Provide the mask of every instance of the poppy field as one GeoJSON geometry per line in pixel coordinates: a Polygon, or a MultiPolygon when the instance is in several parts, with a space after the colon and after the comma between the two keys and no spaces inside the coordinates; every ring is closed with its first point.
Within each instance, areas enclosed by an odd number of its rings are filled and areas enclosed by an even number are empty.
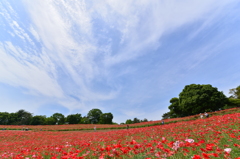
{"type": "Polygon", "coordinates": [[[204,119],[200,119],[189,121],[183,121],[175,123],[141,128],[135,128],[116,130],[97,130],[96,132],[72,131],[12,131],[10,130],[0,131],[0,158],[27,159],[33,158],[40,159],[55,159],[59,158],[66,159],[97,158],[97,159],[112,158],[137,158],[146,159],[150,158],[169,159],[182,159],[186,158],[193,159],[208,159],[215,158],[240,159],[240,113],[236,113],[234,114],[230,114],[218,116],[214,116],[204,119]]]}

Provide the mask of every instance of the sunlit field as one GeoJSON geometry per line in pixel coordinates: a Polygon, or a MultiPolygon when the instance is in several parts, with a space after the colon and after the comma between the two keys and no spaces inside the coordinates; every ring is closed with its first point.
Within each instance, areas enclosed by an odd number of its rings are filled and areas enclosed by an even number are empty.
{"type": "Polygon", "coordinates": [[[70,159],[81,158],[147,158],[174,159],[206,159],[215,158],[240,159],[240,113],[236,113],[232,114],[214,116],[204,119],[199,119],[188,121],[180,121],[176,123],[139,128],[135,128],[115,130],[100,130],[88,132],[86,131],[36,131],[6,130],[0,131],[0,158],[12,158],[16,159],[37,158],[51,159],[58,158],[70,159]]]}

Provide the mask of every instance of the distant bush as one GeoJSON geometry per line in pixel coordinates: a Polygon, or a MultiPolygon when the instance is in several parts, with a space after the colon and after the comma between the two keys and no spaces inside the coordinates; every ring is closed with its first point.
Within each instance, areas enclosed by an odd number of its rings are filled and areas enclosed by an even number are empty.
{"type": "Polygon", "coordinates": [[[240,99],[230,98],[228,98],[228,102],[227,103],[223,108],[224,109],[228,109],[236,107],[240,107],[240,99]]]}

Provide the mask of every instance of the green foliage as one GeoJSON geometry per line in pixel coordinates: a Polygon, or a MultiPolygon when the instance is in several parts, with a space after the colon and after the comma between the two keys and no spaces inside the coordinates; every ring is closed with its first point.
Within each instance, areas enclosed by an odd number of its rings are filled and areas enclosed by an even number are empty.
{"type": "Polygon", "coordinates": [[[30,124],[31,125],[45,125],[46,123],[46,116],[38,115],[33,117],[32,118],[30,124]]]}
{"type": "Polygon", "coordinates": [[[148,122],[148,119],[144,118],[144,119],[139,122],[148,122]]]}
{"type": "Polygon", "coordinates": [[[55,119],[55,124],[61,125],[65,123],[65,118],[63,114],[59,113],[54,113],[51,117],[55,119]]]}
{"type": "Polygon", "coordinates": [[[128,124],[132,124],[134,122],[130,119],[127,119],[125,123],[128,124]]]}
{"type": "Polygon", "coordinates": [[[229,90],[229,94],[231,94],[233,95],[229,97],[231,98],[240,99],[240,86],[237,87],[229,90]]]}
{"type": "Polygon", "coordinates": [[[182,117],[183,115],[183,113],[179,105],[179,99],[176,97],[172,98],[170,101],[171,105],[168,107],[170,110],[170,117],[173,118],[182,117]]]}
{"type": "Polygon", "coordinates": [[[224,107],[224,109],[227,109],[236,107],[240,107],[240,99],[230,98],[228,98],[228,102],[224,107]]]}
{"type": "Polygon", "coordinates": [[[129,119],[126,120],[125,124],[131,124],[144,122],[148,122],[148,119],[144,118],[145,119],[141,120],[135,117],[133,120],[129,119]]]}
{"type": "Polygon", "coordinates": [[[162,116],[162,119],[168,119],[172,117],[170,116],[172,116],[170,112],[166,112],[168,113],[164,113],[162,116]]]}
{"type": "Polygon", "coordinates": [[[82,119],[81,114],[76,113],[78,114],[71,114],[66,117],[66,122],[68,122],[70,124],[79,124],[81,121],[81,117],[82,119]]]}
{"type": "Polygon", "coordinates": [[[194,84],[190,84],[192,85],[186,85],[182,91],[179,95],[179,98],[175,97],[170,100],[171,105],[167,108],[169,108],[170,112],[163,114],[163,119],[172,118],[182,117],[201,113],[215,111],[223,108],[228,102],[226,96],[215,87],[212,87],[210,84],[206,85],[194,84]]]}
{"type": "Polygon", "coordinates": [[[136,118],[134,118],[133,121],[133,123],[140,123],[140,119],[136,118]]]}
{"type": "Polygon", "coordinates": [[[81,114],[71,114],[66,117],[63,114],[59,113],[55,113],[50,117],[48,117],[40,115],[32,116],[32,113],[30,113],[22,109],[15,113],[1,112],[0,113],[0,125],[27,125],[31,124],[32,125],[53,125],[60,124],[58,125],[65,124],[66,121],[70,124],[92,124],[90,123],[96,124],[100,124],[98,123],[105,124],[113,124],[112,119],[113,121],[113,114],[109,112],[110,113],[105,113],[103,114],[101,110],[97,109],[93,109],[89,111],[88,115],[84,117],[81,116],[81,114]]]}
{"type": "Polygon", "coordinates": [[[112,121],[113,117],[112,113],[104,113],[100,115],[100,124],[112,124],[112,121]]]}
{"type": "Polygon", "coordinates": [[[16,112],[17,116],[17,123],[15,124],[22,125],[29,125],[32,118],[32,114],[22,109],[16,112]]]}
{"type": "Polygon", "coordinates": [[[240,107],[240,99],[232,99],[230,98],[228,99],[229,105],[233,105],[239,107],[240,107]]]}
{"type": "Polygon", "coordinates": [[[212,87],[210,84],[206,85],[194,84],[190,84],[192,85],[187,85],[179,95],[179,105],[180,109],[182,112],[181,116],[186,116],[196,114],[207,111],[212,110],[210,111],[215,111],[220,109],[221,108],[227,103],[227,99],[223,92],[217,91],[219,90],[215,87],[212,87]]]}
{"type": "Polygon", "coordinates": [[[81,120],[81,124],[90,124],[90,122],[88,118],[89,117],[84,116],[81,120]]]}
{"type": "Polygon", "coordinates": [[[49,117],[45,119],[46,126],[47,125],[55,125],[57,121],[56,120],[56,119],[52,117],[49,117]]]}
{"type": "Polygon", "coordinates": [[[17,124],[18,119],[18,115],[15,113],[9,113],[8,120],[8,124],[6,125],[17,125],[18,123],[17,124]]]}
{"type": "Polygon", "coordinates": [[[8,124],[8,120],[9,114],[8,112],[0,112],[0,125],[7,125],[8,124]]]}
{"type": "Polygon", "coordinates": [[[87,115],[88,119],[89,119],[90,123],[95,124],[99,123],[100,121],[100,119],[102,112],[100,109],[93,109],[89,111],[87,115]]]}

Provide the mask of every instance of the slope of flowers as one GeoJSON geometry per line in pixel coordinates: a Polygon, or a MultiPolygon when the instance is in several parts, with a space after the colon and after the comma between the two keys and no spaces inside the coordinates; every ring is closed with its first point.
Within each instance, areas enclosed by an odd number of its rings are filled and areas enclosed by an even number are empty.
{"type": "Polygon", "coordinates": [[[235,113],[222,116],[215,116],[205,119],[201,119],[185,122],[181,122],[165,125],[132,129],[126,130],[120,130],[104,132],[99,131],[89,133],[78,131],[55,132],[45,131],[40,131],[36,132],[32,131],[0,131],[0,158],[12,158],[16,159],[39,158],[53,159],[58,158],[66,159],[85,158],[97,158],[101,159],[106,158],[149,158],[172,159],[181,159],[183,158],[196,159],[224,158],[229,159],[240,159],[240,113],[235,113]]]}
{"type": "MultiPolygon", "coordinates": [[[[36,125],[38,126],[30,125],[0,125],[0,129],[4,128],[9,129],[21,130],[25,128],[26,128],[37,131],[39,130],[52,131],[71,130],[93,130],[93,127],[96,126],[98,130],[99,129],[122,129],[126,128],[126,125],[99,124],[93,125],[95,124],[71,124],[67,125],[36,125]]],[[[183,121],[194,120],[200,117],[198,116],[200,115],[191,115],[193,116],[189,116],[180,118],[164,119],[165,123],[169,123],[183,121]]],[[[162,120],[157,120],[155,121],[144,122],[133,124],[129,124],[129,125],[131,128],[136,127],[140,127],[156,125],[161,125],[162,120]]],[[[211,112],[207,114],[213,115],[216,115],[229,113],[240,112],[240,108],[233,108],[231,109],[223,110],[215,112],[211,112]]]]}

